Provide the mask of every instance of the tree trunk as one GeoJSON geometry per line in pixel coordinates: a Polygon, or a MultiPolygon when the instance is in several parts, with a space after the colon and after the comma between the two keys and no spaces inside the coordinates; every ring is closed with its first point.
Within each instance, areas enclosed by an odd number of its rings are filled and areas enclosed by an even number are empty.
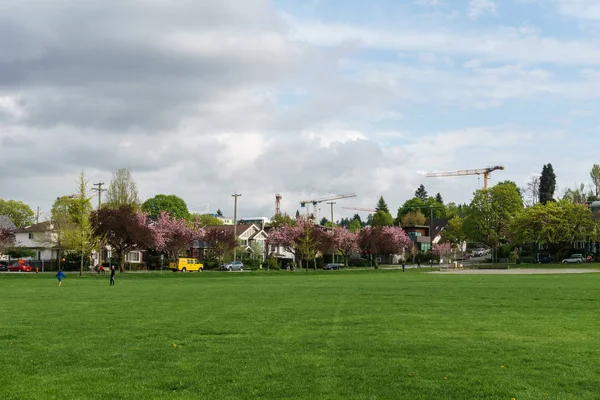
{"type": "Polygon", "coordinates": [[[121,250],[117,252],[119,263],[120,273],[123,273],[125,269],[125,261],[124,252],[121,250]]]}

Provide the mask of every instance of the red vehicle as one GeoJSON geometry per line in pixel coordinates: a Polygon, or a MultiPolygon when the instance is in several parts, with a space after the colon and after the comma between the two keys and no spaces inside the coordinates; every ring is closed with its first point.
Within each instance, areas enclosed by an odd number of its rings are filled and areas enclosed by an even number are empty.
{"type": "Polygon", "coordinates": [[[8,271],[13,272],[31,272],[33,271],[31,266],[26,264],[18,263],[16,263],[8,267],[8,271]]]}

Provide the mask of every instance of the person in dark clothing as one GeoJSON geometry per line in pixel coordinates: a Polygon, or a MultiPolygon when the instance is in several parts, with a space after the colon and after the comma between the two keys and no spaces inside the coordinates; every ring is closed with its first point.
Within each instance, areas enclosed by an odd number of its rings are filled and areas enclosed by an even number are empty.
{"type": "Polygon", "coordinates": [[[402,265],[402,272],[406,271],[405,270],[405,263],[403,260],[402,265]]]}
{"type": "Polygon", "coordinates": [[[110,284],[110,286],[114,286],[115,282],[115,280],[116,270],[114,266],[111,266],[110,284]]]}

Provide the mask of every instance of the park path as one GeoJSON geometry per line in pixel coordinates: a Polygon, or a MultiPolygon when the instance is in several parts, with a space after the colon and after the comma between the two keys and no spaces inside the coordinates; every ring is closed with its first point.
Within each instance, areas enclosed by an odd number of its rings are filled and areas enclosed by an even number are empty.
{"type": "Polygon", "coordinates": [[[572,274],[595,273],[600,272],[600,270],[595,269],[573,268],[536,269],[532,268],[515,268],[513,269],[487,269],[459,270],[437,271],[429,272],[433,274],[461,274],[465,275],[482,274],[506,275],[533,274],[572,274]]]}

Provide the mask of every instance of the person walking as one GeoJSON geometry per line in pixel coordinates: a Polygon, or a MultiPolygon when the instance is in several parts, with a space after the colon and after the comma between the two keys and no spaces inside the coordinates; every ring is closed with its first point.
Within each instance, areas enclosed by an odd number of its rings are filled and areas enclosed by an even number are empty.
{"type": "Polygon", "coordinates": [[[115,282],[115,280],[116,270],[114,266],[111,266],[110,284],[110,286],[114,286],[115,282]]]}
{"type": "Polygon", "coordinates": [[[405,263],[403,260],[402,265],[402,272],[405,272],[405,263]]]}
{"type": "Polygon", "coordinates": [[[59,284],[58,285],[59,287],[62,286],[62,280],[65,276],[61,268],[58,273],[55,275],[58,280],[59,284]]]}

